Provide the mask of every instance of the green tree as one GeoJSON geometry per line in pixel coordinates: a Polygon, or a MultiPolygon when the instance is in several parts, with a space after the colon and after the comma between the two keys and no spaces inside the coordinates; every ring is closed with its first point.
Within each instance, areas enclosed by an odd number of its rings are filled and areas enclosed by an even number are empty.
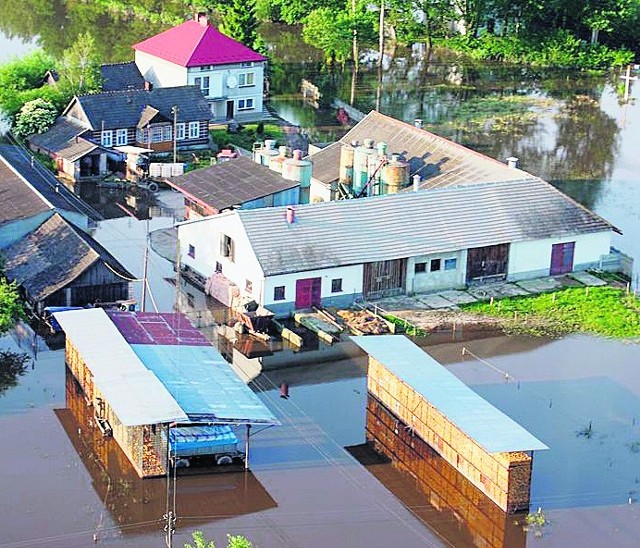
{"type": "MultiPolygon", "coordinates": [[[[215,542],[206,540],[202,531],[196,531],[192,533],[193,544],[185,543],[184,548],[215,548],[215,542]]],[[[227,548],[253,548],[253,544],[245,537],[241,535],[233,535],[227,534],[227,548]]]]}
{"type": "Polygon", "coordinates": [[[56,107],[51,103],[41,98],[37,98],[24,104],[16,116],[13,131],[16,136],[23,139],[31,135],[36,134],[43,133],[48,130],[55,121],[58,113],[56,107]]]}
{"type": "Polygon", "coordinates": [[[258,22],[256,15],[256,0],[229,0],[223,4],[220,4],[217,9],[220,13],[220,22],[219,27],[221,31],[228,36],[243,43],[249,47],[254,48],[261,45],[258,41],[259,36],[257,32],[258,22]]]}
{"type": "Polygon", "coordinates": [[[62,59],[57,68],[60,76],[59,84],[65,92],[71,95],[79,95],[100,90],[102,85],[100,69],[100,61],[96,52],[94,38],[88,33],[84,33],[79,35],[73,45],[64,51],[62,59]]]}
{"type": "Polygon", "coordinates": [[[16,283],[8,283],[4,277],[0,277],[0,334],[4,333],[13,327],[16,321],[24,316],[24,307],[19,295],[16,283]]]}

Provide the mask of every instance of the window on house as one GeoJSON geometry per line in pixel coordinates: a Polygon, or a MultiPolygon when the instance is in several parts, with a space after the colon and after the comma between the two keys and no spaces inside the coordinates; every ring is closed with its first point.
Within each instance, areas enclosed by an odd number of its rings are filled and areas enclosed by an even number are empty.
{"type": "Polygon", "coordinates": [[[234,260],[234,244],[233,240],[229,236],[222,234],[221,237],[221,246],[220,253],[223,257],[227,257],[232,263],[234,260]]]}
{"type": "Polygon", "coordinates": [[[253,72],[247,72],[245,73],[240,73],[238,76],[239,87],[248,87],[253,86],[255,85],[254,80],[254,76],[255,76],[253,72]]]}
{"type": "Polygon", "coordinates": [[[189,293],[187,293],[187,303],[190,308],[195,308],[195,298],[193,294],[189,293]]]}
{"type": "Polygon", "coordinates": [[[140,143],[147,143],[148,141],[148,131],[147,127],[142,129],[138,129],[137,132],[137,141],[140,143]]]}
{"type": "Polygon", "coordinates": [[[457,267],[457,259],[455,258],[444,259],[444,269],[445,271],[450,270],[455,270],[457,267]]]}
{"type": "Polygon", "coordinates": [[[246,279],[245,284],[245,288],[246,292],[251,293],[252,293],[252,281],[248,279],[246,279]]]}
{"type": "Polygon", "coordinates": [[[337,278],[339,279],[332,279],[331,285],[331,289],[332,293],[335,293],[342,292],[342,278],[337,278]]]}
{"type": "Polygon", "coordinates": [[[102,146],[108,147],[112,147],[113,131],[111,130],[103,130],[101,133],[101,142],[102,146]]]}
{"type": "Polygon", "coordinates": [[[242,62],[242,67],[251,67],[253,66],[253,62],[242,62]]]}
{"type": "Polygon", "coordinates": [[[118,146],[122,146],[127,145],[128,141],[127,129],[118,129],[116,132],[116,145],[118,146]]]}
{"type": "Polygon", "coordinates": [[[278,301],[285,300],[285,286],[278,286],[274,287],[274,301],[278,301]]]}
{"type": "Polygon", "coordinates": [[[196,121],[197,122],[189,122],[189,138],[193,139],[195,138],[199,138],[200,134],[200,123],[196,121]]]}
{"type": "Polygon", "coordinates": [[[215,272],[218,273],[222,273],[223,269],[222,270],[222,265],[220,262],[216,261],[215,266],[215,272]]]}
{"type": "Polygon", "coordinates": [[[195,248],[193,245],[189,244],[188,249],[188,256],[192,258],[195,258],[195,248]]]}
{"type": "Polygon", "coordinates": [[[168,141],[172,141],[172,127],[169,125],[163,127],[163,141],[168,142],[168,141]]]}
{"type": "Polygon", "coordinates": [[[205,97],[209,96],[210,86],[210,77],[206,76],[207,77],[196,77],[194,80],[195,85],[199,87],[205,97]]]}
{"type": "Polygon", "coordinates": [[[163,128],[160,126],[156,126],[152,128],[151,129],[151,142],[153,143],[157,143],[162,141],[163,139],[163,128]]]}
{"type": "Polygon", "coordinates": [[[185,138],[185,123],[177,123],[176,126],[176,140],[184,140],[185,138]]]}
{"type": "Polygon", "coordinates": [[[422,262],[420,263],[415,263],[414,272],[417,274],[426,272],[426,263],[422,262]]]}
{"type": "Polygon", "coordinates": [[[432,259],[430,262],[430,271],[433,272],[439,271],[441,270],[441,266],[442,260],[438,258],[439,259],[432,259]]]}
{"type": "Polygon", "coordinates": [[[239,99],[238,102],[238,110],[250,110],[254,108],[254,99],[252,98],[247,98],[243,99],[239,99]]]}

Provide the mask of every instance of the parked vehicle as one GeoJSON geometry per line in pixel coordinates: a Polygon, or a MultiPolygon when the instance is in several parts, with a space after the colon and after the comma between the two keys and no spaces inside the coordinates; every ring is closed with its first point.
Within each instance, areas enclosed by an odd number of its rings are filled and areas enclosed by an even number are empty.
{"type": "Polygon", "coordinates": [[[204,426],[183,426],[170,429],[169,434],[171,456],[175,456],[176,467],[189,467],[193,460],[202,457],[212,457],[217,465],[227,465],[232,464],[234,460],[239,459],[244,460],[245,455],[237,449],[238,439],[230,425],[206,425],[204,426]]]}

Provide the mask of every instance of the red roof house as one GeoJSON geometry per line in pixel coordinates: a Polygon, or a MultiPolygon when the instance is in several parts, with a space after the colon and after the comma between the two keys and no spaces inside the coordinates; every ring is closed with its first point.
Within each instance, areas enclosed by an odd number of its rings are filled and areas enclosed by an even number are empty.
{"type": "Polygon", "coordinates": [[[173,87],[187,85],[199,86],[210,105],[214,121],[234,119],[238,121],[256,120],[262,117],[264,81],[267,58],[221,32],[210,23],[206,15],[200,14],[197,20],[190,20],[134,45],[135,62],[143,77],[155,87],[173,87]]]}

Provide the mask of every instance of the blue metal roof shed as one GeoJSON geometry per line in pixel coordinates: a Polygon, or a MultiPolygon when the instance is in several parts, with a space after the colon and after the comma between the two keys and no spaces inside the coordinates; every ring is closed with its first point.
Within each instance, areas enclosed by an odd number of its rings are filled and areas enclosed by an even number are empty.
{"type": "Polygon", "coordinates": [[[484,399],[433,358],[404,336],[381,335],[352,337],[353,341],[398,378],[424,397],[462,431],[477,442],[489,453],[543,450],[549,448],[516,422],[484,399]]]}

